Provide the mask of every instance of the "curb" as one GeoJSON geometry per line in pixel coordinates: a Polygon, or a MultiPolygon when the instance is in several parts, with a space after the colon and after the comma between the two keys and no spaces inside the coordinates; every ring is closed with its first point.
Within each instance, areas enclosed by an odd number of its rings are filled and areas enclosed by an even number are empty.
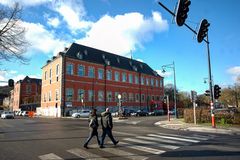
{"type": "Polygon", "coordinates": [[[186,123],[181,122],[168,124],[160,121],[157,122],[153,124],[155,125],[163,128],[164,128],[176,130],[191,131],[199,132],[210,133],[224,134],[233,135],[240,135],[240,129],[229,129],[215,128],[211,128],[198,125],[195,126],[191,125],[186,125],[186,123]]]}

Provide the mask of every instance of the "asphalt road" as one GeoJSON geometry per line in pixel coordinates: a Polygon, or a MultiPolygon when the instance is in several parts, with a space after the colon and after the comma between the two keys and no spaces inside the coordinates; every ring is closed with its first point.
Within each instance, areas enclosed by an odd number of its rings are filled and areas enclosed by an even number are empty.
{"type": "MultiPolygon", "coordinates": [[[[97,144],[96,138],[92,139],[89,145],[89,150],[82,147],[88,135],[88,123],[86,119],[79,119],[63,118],[59,119],[45,118],[20,118],[4,120],[0,119],[0,160],[32,160],[61,159],[69,160],[86,159],[115,159],[113,160],[132,159],[136,160],[145,159],[217,159],[240,159],[240,135],[228,135],[212,134],[184,131],[168,130],[154,125],[155,122],[166,119],[166,117],[137,117],[121,120],[114,119],[113,135],[121,142],[116,146],[113,145],[107,137],[105,141],[105,148],[100,149],[97,144]]],[[[99,128],[99,135],[101,135],[101,128],[99,128]]]]}

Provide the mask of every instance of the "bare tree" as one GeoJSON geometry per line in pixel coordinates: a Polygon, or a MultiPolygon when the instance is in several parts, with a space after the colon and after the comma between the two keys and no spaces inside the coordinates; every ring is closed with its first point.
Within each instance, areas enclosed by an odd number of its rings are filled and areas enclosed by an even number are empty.
{"type": "Polygon", "coordinates": [[[23,63],[25,63],[29,60],[23,56],[24,52],[26,52],[26,51],[28,44],[24,37],[26,31],[24,27],[21,24],[21,15],[22,9],[19,5],[18,3],[15,3],[13,7],[14,8],[1,7],[0,10],[0,61],[5,60],[7,61],[16,60],[16,59],[23,63]]]}

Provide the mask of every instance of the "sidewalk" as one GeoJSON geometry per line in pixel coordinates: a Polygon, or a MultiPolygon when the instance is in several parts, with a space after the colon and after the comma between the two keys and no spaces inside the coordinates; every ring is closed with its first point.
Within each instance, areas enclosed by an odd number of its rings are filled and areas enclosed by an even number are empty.
{"type": "Polygon", "coordinates": [[[167,120],[165,121],[160,121],[155,123],[155,125],[165,128],[177,130],[193,131],[209,133],[227,134],[234,135],[240,135],[240,128],[234,127],[227,127],[225,128],[216,126],[216,128],[212,128],[212,126],[198,125],[200,124],[195,125],[192,123],[185,123],[183,119],[178,119],[173,118],[169,121],[167,120]]]}

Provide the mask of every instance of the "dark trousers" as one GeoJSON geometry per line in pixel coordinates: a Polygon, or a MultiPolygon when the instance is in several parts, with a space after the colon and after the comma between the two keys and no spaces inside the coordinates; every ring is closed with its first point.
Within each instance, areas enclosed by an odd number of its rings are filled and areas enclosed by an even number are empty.
{"type": "Polygon", "coordinates": [[[107,134],[113,143],[114,144],[116,144],[116,140],[114,138],[112,134],[112,129],[110,128],[103,128],[102,136],[101,139],[102,137],[101,142],[101,146],[105,145],[104,144],[104,140],[106,136],[107,134]]]}
{"type": "Polygon", "coordinates": [[[94,128],[90,128],[89,136],[85,143],[86,147],[87,146],[91,139],[95,136],[97,137],[98,144],[100,145],[100,140],[99,140],[97,128],[95,129],[96,128],[92,129],[94,128]]]}

